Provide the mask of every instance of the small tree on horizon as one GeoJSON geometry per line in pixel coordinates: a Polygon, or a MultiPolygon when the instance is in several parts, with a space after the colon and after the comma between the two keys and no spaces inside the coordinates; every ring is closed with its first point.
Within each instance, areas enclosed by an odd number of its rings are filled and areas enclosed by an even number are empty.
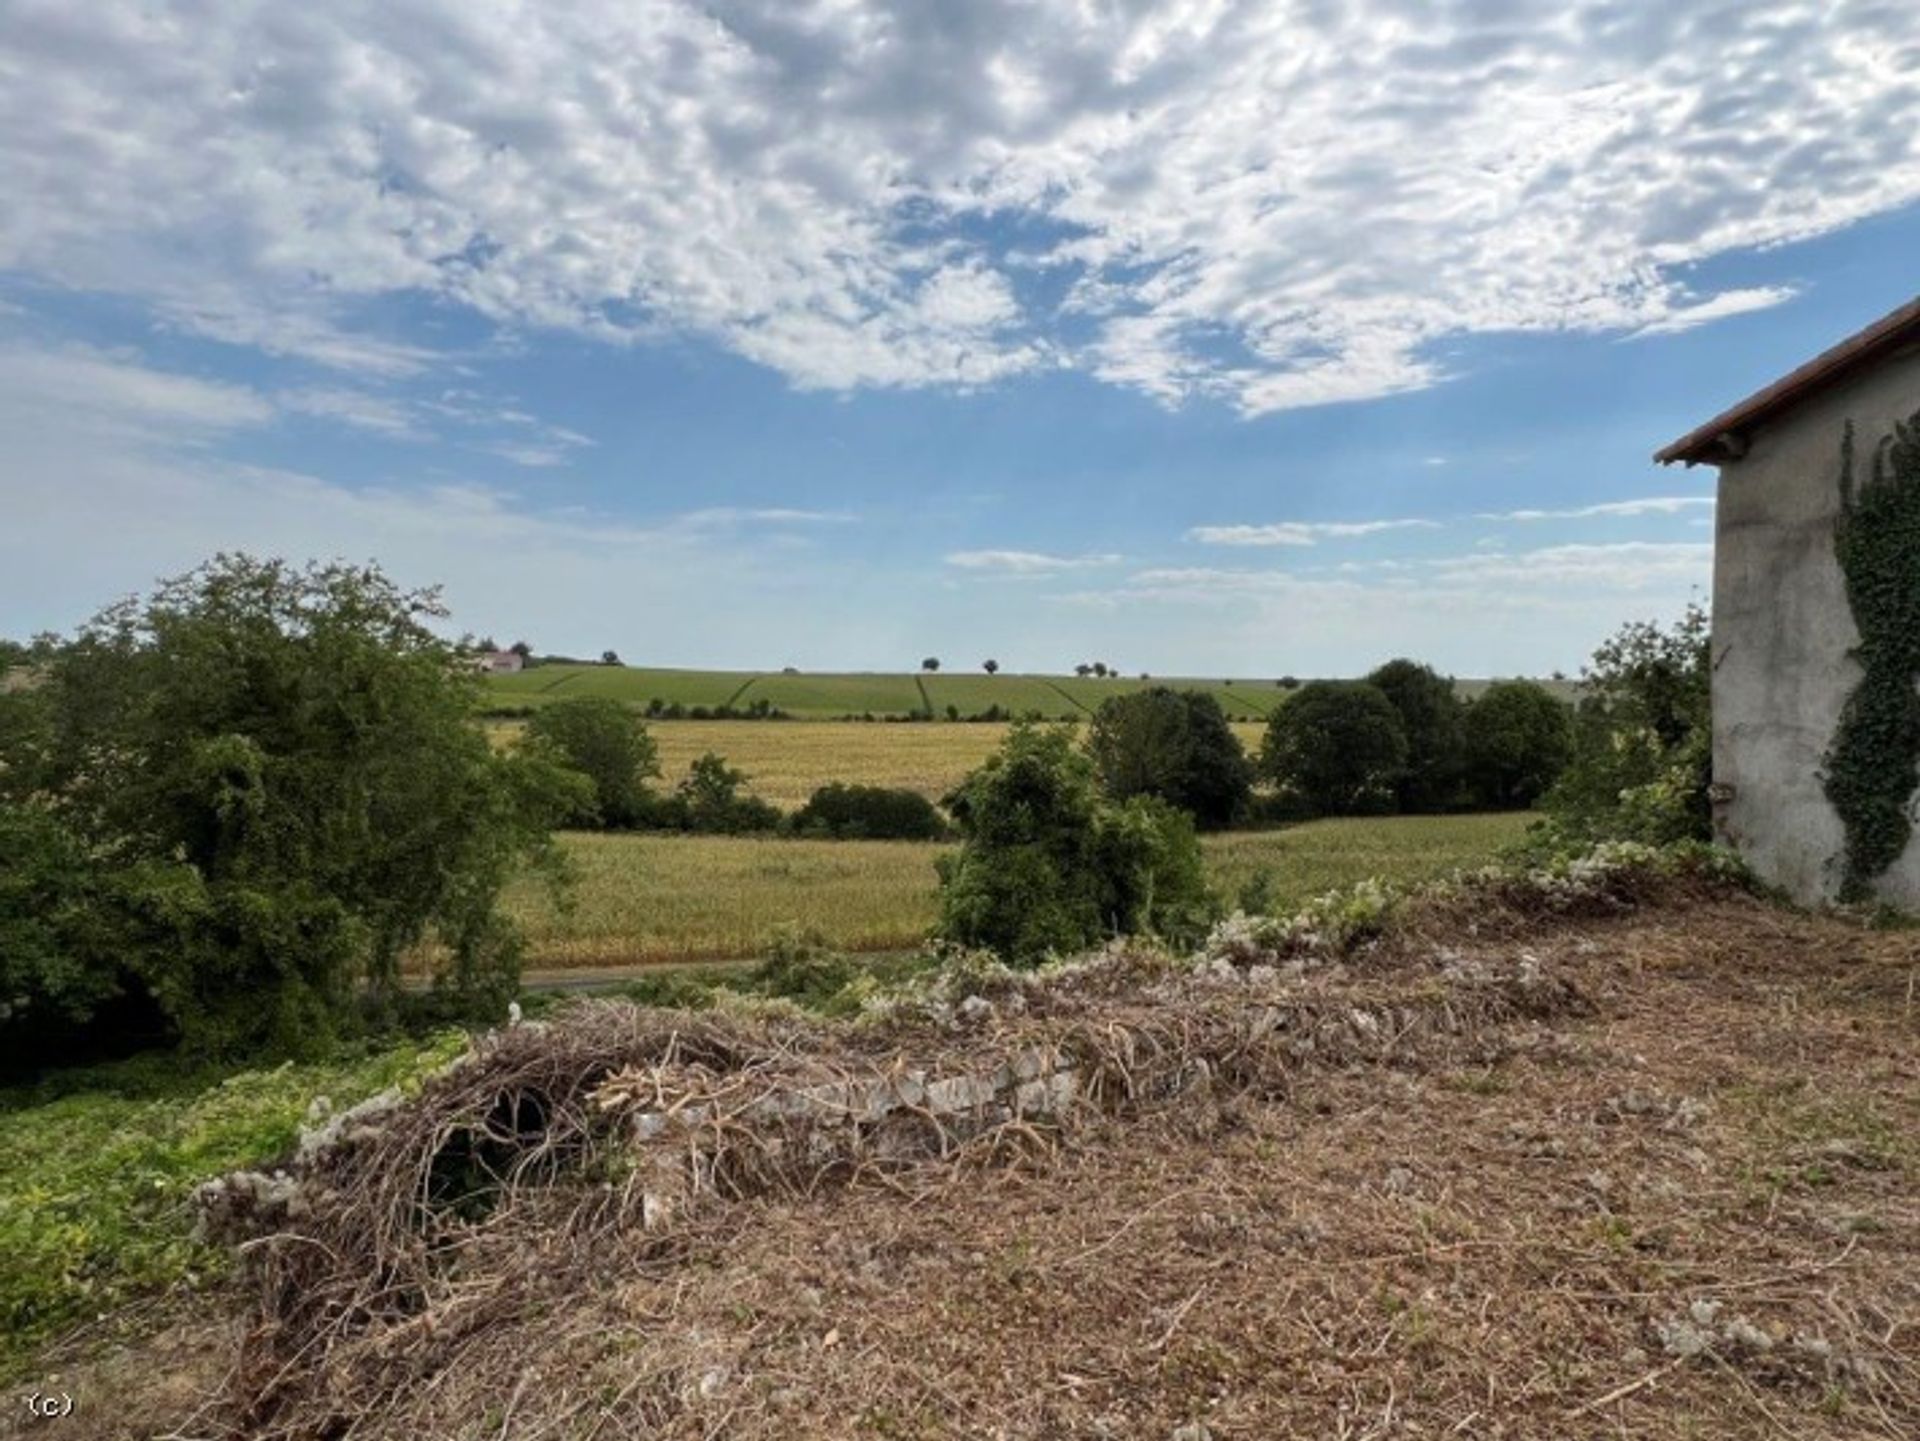
{"type": "Polygon", "coordinates": [[[999,662],[995,659],[989,658],[983,662],[983,670],[990,676],[997,674],[1000,668],[999,662]]]}
{"type": "Polygon", "coordinates": [[[941,666],[938,657],[928,656],[921,661],[921,671],[928,673],[937,672],[941,666]]]}

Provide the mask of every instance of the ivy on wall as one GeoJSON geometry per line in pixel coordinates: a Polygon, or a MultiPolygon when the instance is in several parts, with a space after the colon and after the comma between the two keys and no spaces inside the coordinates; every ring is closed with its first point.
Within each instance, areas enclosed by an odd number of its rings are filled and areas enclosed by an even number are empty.
{"type": "Polygon", "coordinates": [[[1877,444],[1866,479],[1856,486],[1855,437],[1850,423],[1843,443],[1840,511],[1835,534],[1836,554],[1860,640],[1854,654],[1863,669],[1861,680],[1846,701],[1825,765],[1824,790],[1844,825],[1846,838],[1843,898],[1865,899],[1871,882],[1903,855],[1913,835],[1910,802],[1920,785],[1920,411],[1877,444]]]}

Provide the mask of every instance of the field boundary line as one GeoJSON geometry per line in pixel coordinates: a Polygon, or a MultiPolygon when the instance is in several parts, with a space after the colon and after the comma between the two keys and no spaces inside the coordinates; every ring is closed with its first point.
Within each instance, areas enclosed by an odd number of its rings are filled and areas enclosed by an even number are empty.
{"type": "Polygon", "coordinates": [[[539,688],[537,694],[546,694],[576,679],[582,672],[577,669],[566,672],[539,688]]]}
{"type": "Polygon", "coordinates": [[[923,714],[930,718],[934,715],[934,707],[923,676],[916,673],[914,677],[915,684],[921,698],[923,714]]]}
{"type": "Polygon", "coordinates": [[[722,702],[723,707],[730,708],[734,706],[750,687],[763,678],[761,674],[752,674],[722,702]]]}
{"type": "Polygon", "coordinates": [[[1084,714],[1090,716],[1094,713],[1093,709],[1068,692],[1051,677],[1042,676],[1037,678],[1084,714]]]}

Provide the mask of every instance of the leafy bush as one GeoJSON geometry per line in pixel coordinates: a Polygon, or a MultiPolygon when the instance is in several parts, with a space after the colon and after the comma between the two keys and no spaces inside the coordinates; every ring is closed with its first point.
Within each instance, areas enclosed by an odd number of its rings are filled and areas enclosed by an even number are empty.
{"type": "Polygon", "coordinates": [[[538,709],[526,725],[522,744],[585,776],[592,784],[592,796],[568,814],[565,824],[627,828],[638,824],[646,809],[645,780],[660,775],[656,747],[643,722],[624,704],[606,697],[576,697],[538,709]]]}
{"type": "Polygon", "coordinates": [[[351,1024],[361,986],[379,1000],[396,994],[400,955],[429,938],[442,943],[448,988],[476,1008],[498,1008],[517,978],[518,936],[496,909],[501,887],[524,861],[557,862],[549,827],[583,796],[584,780],[534,755],[496,756],[473,716],[479,680],[429,624],[444,615],[433,592],[403,592],[372,567],[309,566],[225,556],[101,613],[70,642],[47,646],[37,687],[0,698],[0,795],[8,841],[49,884],[0,888],[0,932],[23,946],[0,1038],[9,1045],[43,1016],[79,1021],[106,996],[136,988],[192,1046],[207,1050],[310,1049],[351,1024]]]}
{"type": "Polygon", "coordinates": [[[56,1085],[0,1092],[0,1255],[0,1379],[33,1342],[83,1317],[110,1310],[135,1294],[217,1276],[231,1263],[233,1252],[194,1241],[189,1197],[197,1184],[232,1169],[262,1165],[289,1151],[318,1096],[340,1110],[390,1086],[410,1090],[465,1048],[465,1035],[452,1032],[379,1050],[344,1054],[322,1066],[281,1066],[232,1074],[204,1067],[184,1068],[174,1056],[156,1055],[60,1074],[56,1085]]]}
{"type": "Polygon", "coordinates": [[[753,971],[750,984],[762,994],[793,1000],[807,1009],[830,1014],[840,1008],[836,1003],[863,972],[863,968],[851,958],[834,950],[819,933],[788,927],[775,935],[767,958],[753,971]]]}
{"type": "Polygon", "coordinates": [[[693,762],[687,775],[668,796],[648,796],[638,823],[645,828],[687,831],[706,834],[744,834],[777,830],[785,820],[778,808],[758,798],[740,794],[748,777],[744,772],[728,766],[721,756],[709,751],[693,762]]]}
{"type": "Polygon", "coordinates": [[[1224,828],[1242,817],[1251,797],[1253,770],[1217,699],[1208,693],[1157,687],[1103,700],[1092,718],[1087,743],[1103,792],[1118,802],[1137,796],[1155,796],[1190,814],[1201,828],[1224,828]]]}
{"type": "Polygon", "coordinates": [[[901,788],[832,783],[817,789],[792,819],[793,828],[799,833],[824,835],[844,839],[888,839],[925,840],[941,838],[948,829],[935,806],[918,792],[901,788]]]}
{"type": "Polygon", "coordinates": [[[1582,674],[1583,695],[1574,721],[1571,762],[1543,801],[1551,819],[1541,842],[1549,849],[1609,840],[1633,840],[1655,845],[1711,838],[1711,776],[1710,623],[1705,609],[1692,605],[1672,627],[1631,623],[1601,645],[1582,674]]]}
{"type": "Polygon", "coordinates": [[[964,838],[958,854],[940,858],[941,936],[962,945],[991,948],[1012,964],[1032,965],[1050,953],[1071,953],[1112,934],[1152,934],[1185,941],[1200,935],[1216,909],[1202,877],[1200,848],[1190,819],[1154,797],[1135,796],[1119,806],[1103,800],[1097,788],[1091,759],[1073,746],[1071,730],[1018,724],[999,749],[946,802],[964,838]]]}
{"type": "Polygon", "coordinates": [[[1380,689],[1398,713],[1408,744],[1407,762],[1395,784],[1398,808],[1405,813],[1431,813],[1447,809],[1459,801],[1464,767],[1462,709],[1452,678],[1441,676],[1432,667],[1403,658],[1387,662],[1366,676],[1366,681],[1380,689]]]}
{"type": "Polygon", "coordinates": [[[1334,815],[1383,813],[1393,810],[1397,784],[1407,764],[1408,740],[1398,711],[1380,688],[1366,682],[1313,681],[1302,686],[1269,720],[1261,754],[1262,771],[1282,790],[1294,792],[1313,813],[1334,815]]]}
{"type": "Polygon", "coordinates": [[[1493,683],[1467,709],[1465,717],[1465,767],[1469,785],[1477,804],[1494,809],[1528,808],[1546,793],[1566,767],[1573,746],[1569,707],[1536,682],[1516,680],[1493,683]]]}

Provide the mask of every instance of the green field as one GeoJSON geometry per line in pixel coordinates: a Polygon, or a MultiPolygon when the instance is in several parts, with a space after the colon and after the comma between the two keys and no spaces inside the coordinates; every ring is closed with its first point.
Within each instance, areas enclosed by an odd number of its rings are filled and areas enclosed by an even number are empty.
{"type": "MultiPolygon", "coordinates": [[[[907,948],[923,939],[937,912],[934,860],[946,847],[921,843],[647,835],[568,834],[563,840],[580,876],[572,912],[562,912],[531,882],[514,889],[508,907],[530,932],[529,965],[536,969],[633,965],[757,955],[783,924],[812,927],[840,949],[869,951],[907,948]]],[[[1505,814],[1325,820],[1283,830],[1207,836],[1203,841],[1213,882],[1229,900],[1262,867],[1272,871],[1275,903],[1283,908],[1372,876],[1410,882],[1485,862],[1526,828],[1529,815],[1505,814]]]]}
{"type": "MultiPolygon", "coordinates": [[[[1288,694],[1271,679],[1093,677],[1008,674],[989,676],[976,670],[911,673],[806,673],[692,670],[551,663],[511,675],[485,678],[490,706],[538,706],[571,696],[609,696],[643,709],[656,699],[663,705],[747,707],[760,700],[800,719],[832,719],[849,716],[903,716],[928,710],[942,718],[951,704],[963,716],[983,713],[996,705],[1016,717],[1036,712],[1050,719],[1085,718],[1107,697],[1159,685],[1201,690],[1215,696],[1229,716],[1238,720],[1265,720],[1288,694]]],[[[1462,696],[1470,697],[1487,688],[1487,680],[1465,679],[1455,682],[1462,696]]],[[[1546,681],[1548,687],[1570,700],[1576,689],[1570,681],[1546,681]]]]}
{"type": "Polygon", "coordinates": [[[1015,716],[1035,712],[1054,720],[1087,716],[1107,697],[1161,684],[1213,693],[1231,717],[1263,720],[1286,694],[1271,681],[1171,678],[1155,680],[950,672],[920,676],[912,673],[769,673],[683,670],[553,663],[540,665],[513,675],[486,677],[488,704],[500,706],[538,706],[572,696],[611,696],[643,709],[656,699],[663,704],[745,707],[762,700],[798,719],[830,719],[860,715],[903,716],[927,710],[942,717],[951,704],[963,715],[982,713],[996,705],[1015,716]]]}

